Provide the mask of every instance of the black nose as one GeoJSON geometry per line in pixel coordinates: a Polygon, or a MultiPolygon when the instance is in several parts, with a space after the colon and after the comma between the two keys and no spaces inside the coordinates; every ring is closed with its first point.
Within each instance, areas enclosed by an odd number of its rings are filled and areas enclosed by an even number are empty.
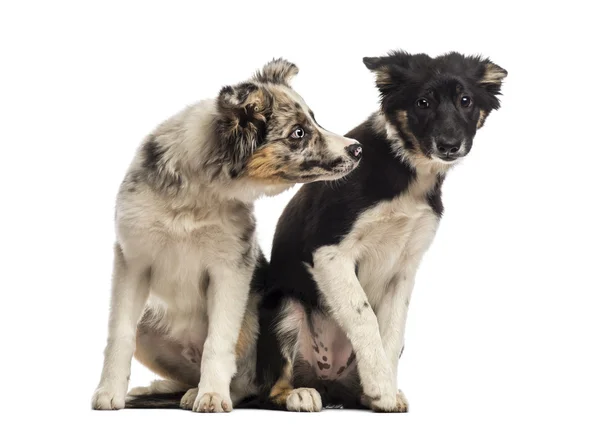
{"type": "Polygon", "coordinates": [[[362,148],[361,144],[357,143],[352,144],[345,148],[346,149],[348,153],[353,159],[358,161],[361,158],[362,154],[362,148]]]}
{"type": "Polygon", "coordinates": [[[448,157],[452,157],[456,156],[459,152],[461,147],[461,141],[452,142],[448,141],[444,141],[436,144],[437,151],[441,154],[448,157]]]}

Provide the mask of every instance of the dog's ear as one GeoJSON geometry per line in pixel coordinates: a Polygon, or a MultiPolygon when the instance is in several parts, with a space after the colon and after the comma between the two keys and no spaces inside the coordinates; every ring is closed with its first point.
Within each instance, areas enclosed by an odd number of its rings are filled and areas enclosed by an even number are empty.
{"type": "Polygon", "coordinates": [[[263,83],[272,83],[290,86],[291,79],[297,75],[299,71],[298,67],[294,64],[286,60],[279,58],[280,59],[275,59],[268,63],[260,70],[255,73],[254,80],[263,83]]]}
{"type": "Polygon", "coordinates": [[[496,96],[500,94],[502,82],[507,75],[507,71],[496,64],[487,59],[479,61],[478,76],[477,82],[479,86],[485,90],[492,104],[492,109],[499,109],[499,101],[496,96]]]}
{"type": "Polygon", "coordinates": [[[235,177],[240,173],[249,157],[263,143],[266,136],[267,121],[271,113],[272,99],[269,93],[263,88],[256,84],[248,82],[232,86],[226,86],[222,88],[217,99],[217,112],[216,129],[222,162],[228,164],[230,176],[235,177]]]}
{"type": "Polygon", "coordinates": [[[392,51],[388,56],[380,57],[364,57],[363,62],[368,69],[376,74],[376,84],[382,95],[384,95],[402,86],[408,78],[408,68],[411,55],[403,51],[392,51]]]}

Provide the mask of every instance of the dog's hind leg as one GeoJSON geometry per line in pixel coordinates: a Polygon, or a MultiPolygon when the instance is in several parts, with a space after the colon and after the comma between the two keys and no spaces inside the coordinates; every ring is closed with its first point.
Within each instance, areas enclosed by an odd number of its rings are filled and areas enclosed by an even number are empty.
{"type": "Polygon", "coordinates": [[[92,398],[92,408],[97,409],[122,409],[125,405],[125,396],[130,375],[131,361],[135,349],[136,327],[149,294],[150,264],[143,259],[134,257],[126,258],[121,246],[115,243],[112,293],[109,323],[109,333],[105,353],[104,363],[100,382],[92,398]]]}
{"type": "Polygon", "coordinates": [[[322,410],[322,402],[320,394],[316,389],[310,388],[294,388],[292,384],[292,365],[290,361],[286,359],[281,375],[270,390],[267,403],[273,408],[299,412],[318,412],[322,410]]]}
{"type": "Polygon", "coordinates": [[[134,388],[128,392],[128,396],[135,396],[184,392],[198,384],[200,373],[199,369],[200,357],[193,350],[184,348],[181,344],[167,336],[152,324],[153,314],[149,308],[137,327],[135,356],[138,361],[158,375],[162,376],[165,380],[155,380],[148,386],[134,388]]]}
{"type": "MultiPolygon", "coordinates": [[[[305,387],[294,388],[293,383],[293,363],[296,359],[299,337],[302,327],[306,322],[306,314],[302,305],[292,300],[282,301],[276,308],[269,309],[263,308],[261,320],[261,328],[264,332],[259,344],[259,355],[258,366],[262,368],[279,368],[276,380],[268,393],[267,404],[273,408],[291,411],[310,412],[317,412],[323,409],[321,396],[316,389],[305,387]]],[[[261,375],[263,381],[271,377],[268,372],[261,375]]]]}
{"type": "MultiPolygon", "coordinates": [[[[190,397],[189,390],[198,384],[199,378],[199,366],[200,358],[196,350],[185,348],[179,343],[162,332],[160,328],[156,328],[152,322],[155,318],[150,308],[146,312],[137,328],[135,357],[138,361],[151,370],[165,379],[154,380],[149,386],[136,387],[129,391],[125,407],[132,408],[171,408],[184,407],[184,399],[190,397]]],[[[195,393],[192,398],[192,403],[195,398],[195,393]]]]}

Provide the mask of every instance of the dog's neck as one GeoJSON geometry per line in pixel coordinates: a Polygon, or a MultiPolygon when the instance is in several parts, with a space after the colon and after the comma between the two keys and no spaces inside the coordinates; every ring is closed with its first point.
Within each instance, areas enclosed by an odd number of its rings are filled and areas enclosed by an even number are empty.
{"type": "MultiPolygon", "coordinates": [[[[418,144],[413,143],[411,148],[406,147],[406,142],[412,139],[406,138],[387,118],[381,110],[372,115],[371,122],[374,129],[381,135],[386,138],[393,153],[413,170],[414,170],[418,177],[428,177],[432,175],[443,177],[454,165],[433,159],[419,152],[415,152],[412,150],[418,150],[418,144]]],[[[415,137],[412,141],[416,141],[415,137]]]]}

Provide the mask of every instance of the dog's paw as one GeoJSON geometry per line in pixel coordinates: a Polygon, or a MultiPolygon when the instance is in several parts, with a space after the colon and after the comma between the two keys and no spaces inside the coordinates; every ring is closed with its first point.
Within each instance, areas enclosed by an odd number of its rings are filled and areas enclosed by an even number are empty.
{"type": "Polygon", "coordinates": [[[309,388],[299,388],[291,391],[286,401],[286,406],[288,411],[313,412],[317,412],[322,410],[322,402],[320,394],[315,389],[309,388]]]}
{"type": "Polygon", "coordinates": [[[364,394],[361,400],[362,404],[376,412],[399,413],[404,413],[408,412],[408,402],[402,391],[398,390],[395,395],[390,395],[372,398],[364,394]]]}
{"type": "Polygon", "coordinates": [[[186,392],[182,398],[180,404],[180,408],[188,410],[192,410],[199,391],[198,388],[191,388],[186,392]]]}
{"type": "Polygon", "coordinates": [[[212,392],[202,393],[198,392],[197,396],[194,402],[192,410],[195,412],[208,413],[230,412],[232,409],[232,402],[228,394],[227,396],[212,392]]]}
{"type": "Polygon", "coordinates": [[[401,413],[407,413],[409,409],[409,405],[408,401],[406,397],[400,389],[398,389],[396,396],[396,403],[397,411],[401,413]]]}
{"type": "Polygon", "coordinates": [[[92,399],[92,408],[96,410],[116,410],[123,409],[125,405],[125,397],[124,393],[121,393],[114,389],[102,387],[99,387],[94,393],[92,399]]]}
{"type": "Polygon", "coordinates": [[[373,368],[369,368],[360,374],[361,383],[363,390],[363,394],[370,399],[374,399],[384,397],[392,398],[395,394],[395,382],[391,370],[384,365],[379,365],[373,368]]]}

